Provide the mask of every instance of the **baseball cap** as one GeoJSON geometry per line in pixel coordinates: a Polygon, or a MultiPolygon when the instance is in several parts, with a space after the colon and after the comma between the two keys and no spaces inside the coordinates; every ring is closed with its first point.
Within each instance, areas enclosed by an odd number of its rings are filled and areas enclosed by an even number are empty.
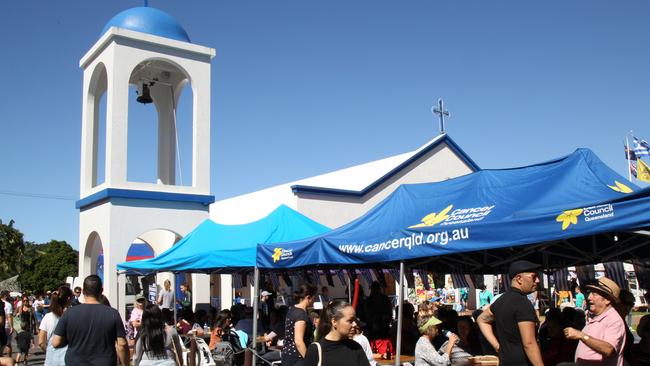
{"type": "Polygon", "coordinates": [[[524,260],[518,260],[520,261],[515,261],[510,264],[509,270],[509,274],[510,278],[514,278],[518,274],[528,272],[535,272],[540,269],[540,265],[524,260]]]}
{"type": "Polygon", "coordinates": [[[268,296],[272,295],[272,293],[265,290],[261,292],[261,296],[268,296]]]}

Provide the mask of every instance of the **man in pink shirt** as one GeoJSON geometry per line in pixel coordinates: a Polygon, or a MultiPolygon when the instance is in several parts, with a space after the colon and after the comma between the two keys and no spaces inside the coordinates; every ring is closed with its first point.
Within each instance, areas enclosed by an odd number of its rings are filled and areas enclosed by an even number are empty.
{"type": "Polygon", "coordinates": [[[586,325],[582,331],[569,327],[564,329],[564,333],[567,339],[578,340],[580,341],[576,350],[575,361],[577,366],[593,365],[614,366],[623,366],[623,351],[626,335],[624,322],[615,309],[613,305],[619,301],[620,289],[616,283],[609,278],[601,277],[596,285],[585,286],[591,290],[588,297],[589,303],[589,316],[586,325]]]}

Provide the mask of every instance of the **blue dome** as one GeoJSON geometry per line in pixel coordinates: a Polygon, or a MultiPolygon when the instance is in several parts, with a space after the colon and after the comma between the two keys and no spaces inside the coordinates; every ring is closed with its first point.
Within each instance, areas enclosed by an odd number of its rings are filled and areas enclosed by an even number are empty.
{"type": "Polygon", "coordinates": [[[102,31],[102,35],[112,27],[117,27],[168,38],[186,42],[190,42],[189,36],[180,24],[170,15],[158,9],[149,7],[137,7],[123,11],[116,15],[107,23],[102,31]]]}

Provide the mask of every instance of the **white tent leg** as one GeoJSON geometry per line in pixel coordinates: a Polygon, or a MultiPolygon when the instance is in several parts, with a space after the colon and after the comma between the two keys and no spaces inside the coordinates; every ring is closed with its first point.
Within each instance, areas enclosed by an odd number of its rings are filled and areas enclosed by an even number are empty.
{"type": "Polygon", "coordinates": [[[351,287],[351,279],[349,275],[347,276],[348,294],[348,303],[351,304],[352,304],[352,293],[353,289],[351,287]]]}
{"type": "MultiPolygon", "coordinates": [[[[252,344],[253,350],[256,350],[257,340],[258,320],[257,322],[258,316],[258,307],[259,297],[258,293],[259,289],[259,268],[255,265],[254,272],[253,297],[253,324],[252,335],[253,339],[252,344]]],[[[256,356],[255,352],[252,352],[252,366],[256,365],[256,356]]]]}
{"type": "Polygon", "coordinates": [[[404,261],[400,261],[400,274],[399,283],[398,302],[399,310],[397,316],[397,334],[396,347],[395,362],[395,366],[400,366],[401,346],[402,336],[401,332],[402,330],[403,314],[404,290],[403,286],[404,272],[404,261]]]}
{"type": "Polygon", "coordinates": [[[172,274],[174,281],[172,285],[173,299],[173,326],[176,327],[177,319],[177,306],[176,287],[176,275],[173,271],[172,274]]]}

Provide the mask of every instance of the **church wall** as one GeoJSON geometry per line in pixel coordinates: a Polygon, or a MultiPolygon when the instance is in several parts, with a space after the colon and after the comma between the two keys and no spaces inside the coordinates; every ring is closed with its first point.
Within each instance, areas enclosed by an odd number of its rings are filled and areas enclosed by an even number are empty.
{"type": "Polygon", "coordinates": [[[386,181],[365,197],[359,199],[340,196],[310,195],[302,194],[298,197],[298,211],[315,220],[334,229],[361,216],[392,193],[399,185],[404,184],[423,183],[441,181],[471,173],[472,169],[468,166],[450,149],[446,145],[441,144],[400,172],[386,181]]]}

